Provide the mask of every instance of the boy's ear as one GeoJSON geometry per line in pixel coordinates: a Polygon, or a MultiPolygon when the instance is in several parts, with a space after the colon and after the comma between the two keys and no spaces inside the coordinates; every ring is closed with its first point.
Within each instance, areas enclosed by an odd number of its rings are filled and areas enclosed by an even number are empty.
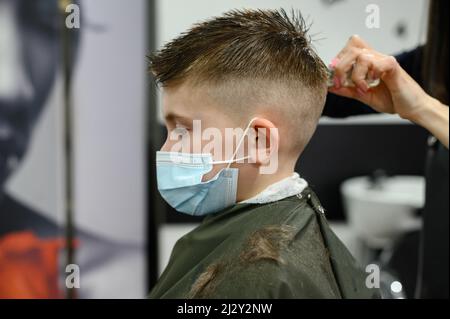
{"type": "Polygon", "coordinates": [[[277,155],[278,150],[279,140],[278,130],[273,123],[269,120],[262,118],[257,118],[253,121],[252,126],[255,136],[255,151],[251,152],[256,158],[253,159],[255,163],[261,166],[268,165],[275,154],[277,155]]]}

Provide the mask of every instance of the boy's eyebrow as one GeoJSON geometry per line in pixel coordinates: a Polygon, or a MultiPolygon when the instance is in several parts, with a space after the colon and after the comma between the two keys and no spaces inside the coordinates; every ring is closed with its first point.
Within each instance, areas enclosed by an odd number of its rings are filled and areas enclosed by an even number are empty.
{"type": "Polygon", "coordinates": [[[192,123],[192,119],[182,116],[179,115],[174,113],[169,113],[164,116],[164,117],[166,121],[178,121],[186,123],[192,123]]]}

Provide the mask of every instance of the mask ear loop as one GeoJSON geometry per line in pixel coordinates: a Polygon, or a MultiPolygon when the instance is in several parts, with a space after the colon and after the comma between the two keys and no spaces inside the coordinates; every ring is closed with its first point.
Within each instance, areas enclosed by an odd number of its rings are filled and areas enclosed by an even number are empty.
{"type": "Polygon", "coordinates": [[[234,152],[232,157],[230,160],[213,162],[212,164],[228,164],[226,168],[230,168],[231,164],[238,161],[243,160],[250,158],[250,156],[247,156],[239,159],[235,159],[236,156],[245,138],[251,126],[251,124],[258,118],[254,117],[256,118],[251,119],[247,127],[246,128],[242,137],[237,145],[235,152],[234,152]]]}

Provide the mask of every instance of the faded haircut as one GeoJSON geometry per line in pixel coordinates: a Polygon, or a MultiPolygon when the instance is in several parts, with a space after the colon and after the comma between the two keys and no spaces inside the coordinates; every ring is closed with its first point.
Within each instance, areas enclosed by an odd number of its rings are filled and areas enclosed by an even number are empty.
{"type": "Polygon", "coordinates": [[[327,92],[326,80],[327,74],[325,65],[313,49],[309,33],[309,28],[300,12],[295,10],[288,14],[283,10],[254,10],[245,9],[229,11],[221,16],[196,24],[189,30],[165,45],[162,49],[149,56],[150,70],[158,84],[163,88],[186,84],[196,87],[207,88],[210,95],[216,98],[228,113],[241,115],[245,112],[263,111],[276,117],[279,125],[286,125],[293,136],[289,136],[294,152],[301,152],[312,137],[323,109],[327,92]]]}

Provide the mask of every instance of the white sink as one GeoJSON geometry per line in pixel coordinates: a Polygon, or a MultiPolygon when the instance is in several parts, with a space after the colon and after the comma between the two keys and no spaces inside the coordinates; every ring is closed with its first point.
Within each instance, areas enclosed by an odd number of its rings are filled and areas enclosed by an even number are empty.
{"type": "Polygon", "coordinates": [[[396,176],[383,178],[377,183],[375,188],[373,183],[369,177],[358,177],[350,179],[344,182],[341,187],[341,191],[344,202],[344,206],[349,224],[359,238],[363,239],[368,246],[372,248],[384,248],[397,238],[406,232],[421,228],[421,218],[415,215],[417,210],[423,207],[425,199],[425,181],[423,177],[415,176],[396,176]]]}

